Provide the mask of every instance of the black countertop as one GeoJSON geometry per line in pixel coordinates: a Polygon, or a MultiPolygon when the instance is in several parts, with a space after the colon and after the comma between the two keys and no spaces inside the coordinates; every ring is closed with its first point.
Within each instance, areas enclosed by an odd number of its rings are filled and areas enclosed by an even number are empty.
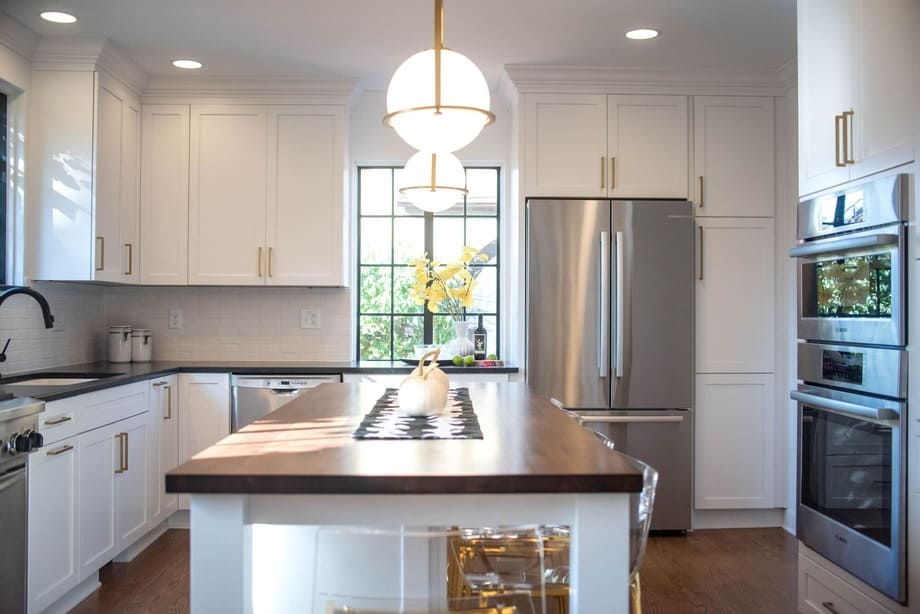
{"type": "MultiPolygon", "coordinates": [[[[5,380],[0,378],[0,392],[32,397],[46,401],[58,400],[86,393],[177,373],[228,373],[243,374],[318,375],[356,373],[361,374],[407,374],[414,368],[402,362],[256,362],[234,361],[154,361],[147,363],[122,363],[96,362],[62,366],[28,373],[19,373],[9,377],[10,383],[51,373],[58,374],[67,374],[73,377],[99,377],[94,381],[66,386],[18,386],[4,385],[5,380]]],[[[517,367],[456,367],[442,363],[441,367],[446,373],[469,374],[506,374],[519,372],[517,367]]]]}

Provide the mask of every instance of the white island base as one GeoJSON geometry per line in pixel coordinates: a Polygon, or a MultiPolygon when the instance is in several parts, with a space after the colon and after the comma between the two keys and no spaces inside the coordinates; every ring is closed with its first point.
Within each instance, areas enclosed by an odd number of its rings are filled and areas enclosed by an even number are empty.
{"type": "Polygon", "coordinates": [[[326,614],[321,587],[313,585],[319,568],[326,582],[332,575],[337,590],[359,589],[389,592],[385,596],[405,605],[405,612],[419,611],[413,607],[421,601],[437,611],[445,594],[443,564],[429,548],[403,547],[397,566],[381,567],[372,578],[358,570],[372,564],[379,543],[361,551],[354,543],[334,548],[319,546],[316,537],[323,525],[385,528],[399,533],[400,527],[482,527],[560,524],[571,526],[570,557],[570,613],[575,614],[628,613],[629,493],[562,493],[554,494],[388,495],[252,495],[191,494],[191,613],[270,613],[326,614]]]}

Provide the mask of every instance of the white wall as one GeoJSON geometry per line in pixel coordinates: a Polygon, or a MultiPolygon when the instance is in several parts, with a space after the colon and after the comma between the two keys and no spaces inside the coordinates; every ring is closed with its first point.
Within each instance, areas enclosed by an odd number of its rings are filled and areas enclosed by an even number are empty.
{"type": "MultiPolygon", "coordinates": [[[[351,336],[352,309],[349,289],[246,287],[242,288],[192,287],[124,287],[110,286],[105,288],[104,301],[105,330],[111,325],[128,324],[138,328],[151,328],[153,335],[153,357],[157,360],[297,361],[350,361],[354,342],[351,336]],[[300,310],[305,308],[320,310],[321,329],[300,329],[300,310]],[[168,329],[169,309],[182,309],[184,327],[180,330],[168,329]]],[[[104,350],[99,358],[106,358],[104,350]]]]}

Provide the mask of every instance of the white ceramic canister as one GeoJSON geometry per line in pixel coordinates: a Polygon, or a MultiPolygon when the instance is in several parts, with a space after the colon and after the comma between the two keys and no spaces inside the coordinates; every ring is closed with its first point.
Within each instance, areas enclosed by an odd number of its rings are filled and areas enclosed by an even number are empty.
{"type": "Polygon", "coordinates": [[[109,361],[115,363],[125,363],[131,361],[131,334],[132,330],[131,326],[124,325],[110,326],[108,335],[109,361]]]}
{"type": "Polygon", "coordinates": [[[134,329],[131,333],[131,358],[133,362],[150,362],[152,358],[152,335],[150,329],[134,329]]]}

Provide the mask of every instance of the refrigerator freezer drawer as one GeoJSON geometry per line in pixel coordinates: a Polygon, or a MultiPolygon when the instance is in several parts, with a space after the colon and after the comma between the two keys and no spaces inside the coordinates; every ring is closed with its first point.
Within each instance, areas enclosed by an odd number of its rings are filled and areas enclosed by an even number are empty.
{"type": "Polygon", "coordinates": [[[692,411],[646,411],[636,412],[614,411],[579,411],[586,427],[605,435],[615,442],[616,450],[643,461],[659,471],[659,479],[651,526],[651,530],[687,530],[691,528],[692,491],[691,486],[692,411]]]}

